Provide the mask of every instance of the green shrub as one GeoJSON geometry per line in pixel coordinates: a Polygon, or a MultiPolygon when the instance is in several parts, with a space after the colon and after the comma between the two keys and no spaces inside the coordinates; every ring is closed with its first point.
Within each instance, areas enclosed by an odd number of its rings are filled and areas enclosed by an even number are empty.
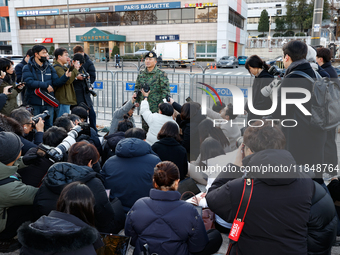
{"type": "Polygon", "coordinates": [[[299,32],[301,33],[296,33],[295,36],[305,36],[307,35],[303,32],[299,32]]]}
{"type": "Polygon", "coordinates": [[[287,31],[282,35],[285,37],[293,37],[294,36],[294,32],[290,30],[288,31],[287,31]]]}
{"type": "Polygon", "coordinates": [[[281,33],[275,33],[274,32],[273,37],[282,37],[283,34],[281,33]]]}

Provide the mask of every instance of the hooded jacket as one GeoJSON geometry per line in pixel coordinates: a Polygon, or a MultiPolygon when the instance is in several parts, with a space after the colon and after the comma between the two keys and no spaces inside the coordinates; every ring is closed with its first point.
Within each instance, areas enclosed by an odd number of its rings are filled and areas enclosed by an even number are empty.
{"type": "Polygon", "coordinates": [[[70,163],[66,163],[56,163],[50,167],[36,196],[34,203],[38,209],[39,216],[44,215],[48,215],[51,211],[56,209],[56,203],[63,188],[68,184],[72,182],[79,181],[88,186],[94,194],[95,202],[94,212],[95,214],[95,221],[96,227],[99,231],[107,233],[117,233],[120,229],[118,225],[116,226],[114,211],[109,201],[99,173],[94,172],[92,168],[85,166],[80,166],[70,163]]]}
{"type": "Polygon", "coordinates": [[[84,57],[85,63],[81,66],[88,72],[90,76],[90,81],[92,85],[95,82],[96,78],[96,71],[95,67],[93,63],[89,57],[86,53],[84,53],[84,57]]]}
{"type": "Polygon", "coordinates": [[[126,138],[119,142],[116,147],[116,155],[109,158],[103,166],[102,173],[105,179],[104,185],[106,189],[111,189],[110,198],[112,199],[115,197],[119,198],[122,203],[125,212],[128,212],[131,207],[139,198],[148,196],[149,192],[152,187],[152,183],[154,168],[161,160],[159,158],[152,150],[150,145],[144,141],[136,138],[126,138]]]}
{"type": "Polygon", "coordinates": [[[48,216],[43,216],[33,223],[24,223],[18,230],[18,236],[19,242],[23,245],[20,254],[25,255],[84,255],[82,254],[91,255],[96,255],[95,249],[97,249],[103,245],[98,232],[95,228],[90,226],[75,216],[73,215],[56,211],[52,211],[48,216]]]}
{"type": "Polygon", "coordinates": [[[102,160],[103,164],[107,161],[106,160],[115,155],[115,150],[117,145],[119,141],[125,138],[125,132],[119,131],[105,137],[106,142],[104,148],[102,156],[102,160]]]}
{"type": "Polygon", "coordinates": [[[125,234],[132,237],[131,244],[135,246],[134,255],[139,255],[142,250],[145,243],[149,244],[149,249],[150,253],[155,253],[165,255],[188,255],[193,253],[202,251],[208,243],[208,238],[203,221],[194,206],[180,199],[181,194],[177,191],[164,191],[153,189],[150,192],[150,197],[145,197],[138,200],[131,209],[128,214],[125,226],[125,234]]]}
{"type": "MultiPolygon", "coordinates": [[[[273,254],[286,255],[321,254],[329,254],[336,232],[336,217],[335,210],[328,194],[322,193],[322,187],[311,179],[298,171],[288,174],[282,171],[274,172],[264,174],[253,172],[248,176],[254,179],[253,192],[245,219],[244,227],[239,240],[233,247],[231,254],[273,254]],[[316,189],[318,195],[314,196],[316,189]]],[[[241,199],[245,179],[237,179],[228,182],[221,177],[222,173],[213,183],[206,197],[209,208],[224,220],[228,222],[233,222],[241,199]]],[[[297,165],[289,151],[269,149],[255,153],[243,159],[243,167],[255,167],[267,165],[274,167],[297,165]]]]}
{"type": "Polygon", "coordinates": [[[185,148],[177,141],[174,138],[170,137],[165,137],[158,141],[152,145],[152,150],[158,155],[162,162],[163,161],[170,161],[177,165],[179,169],[180,174],[180,178],[181,180],[185,179],[186,176],[188,171],[188,167],[187,154],[185,148]]]}
{"type": "MultiPolygon", "coordinates": [[[[83,102],[84,103],[88,106],[93,106],[93,103],[90,95],[91,95],[86,88],[87,87],[86,80],[77,80],[77,79],[73,81],[73,85],[76,96],[77,105],[78,105],[83,102]]],[[[78,71],[80,75],[81,74],[85,74],[85,70],[84,66],[81,66],[78,71]]],[[[90,80],[92,80],[92,78],[90,75],[90,80]]]]}
{"type": "Polygon", "coordinates": [[[28,63],[25,60],[25,56],[20,63],[19,63],[15,66],[16,82],[19,83],[22,81],[22,73],[23,67],[28,63]]]}
{"type": "Polygon", "coordinates": [[[13,166],[7,166],[0,162],[0,181],[11,176],[16,180],[6,184],[0,185],[0,232],[4,230],[6,225],[7,219],[7,214],[5,211],[10,207],[22,205],[32,205],[33,201],[38,189],[32,186],[27,185],[22,182],[20,177],[17,173],[18,168],[25,167],[20,158],[13,166]]]}
{"type": "MultiPolygon", "coordinates": [[[[71,77],[61,86],[55,89],[55,95],[56,99],[61,103],[59,104],[71,105],[75,105],[77,104],[77,100],[74,88],[73,83],[78,74],[78,70],[74,68],[71,74],[71,77]]],[[[53,61],[53,66],[55,69],[57,73],[58,77],[62,77],[66,72],[69,69],[65,66],[63,66],[56,60],[53,61]]]]}
{"type": "MultiPolygon", "coordinates": [[[[25,102],[28,104],[42,106],[48,104],[39,97],[34,93],[35,88],[40,88],[47,92],[48,85],[50,85],[55,89],[60,86],[64,85],[69,78],[64,75],[59,78],[56,71],[50,64],[48,61],[44,62],[42,66],[39,66],[35,61],[33,55],[29,60],[28,64],[24,66],[23,71],[23,80],[26,84],[25,102]]],[[[54,96],[53,92],[49,93],[54,96]]]]}

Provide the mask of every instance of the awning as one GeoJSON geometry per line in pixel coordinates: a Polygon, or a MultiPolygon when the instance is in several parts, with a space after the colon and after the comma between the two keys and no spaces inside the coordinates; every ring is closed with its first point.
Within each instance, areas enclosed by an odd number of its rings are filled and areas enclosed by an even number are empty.
{"type": "Polygon", "coordinates": [[[100,30],[96,28],[94,28],[82,35],[77,35],[76,38],[77,41],[112,41],[125,42],[126,40],[126,36],[121,35],[113,34],[107,31],[100,30]]]}

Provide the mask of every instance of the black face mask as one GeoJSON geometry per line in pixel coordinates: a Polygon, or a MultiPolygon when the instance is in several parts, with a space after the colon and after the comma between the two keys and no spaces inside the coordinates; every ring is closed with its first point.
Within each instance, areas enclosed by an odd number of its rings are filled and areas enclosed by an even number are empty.
{"type": "Polygon", "coordinates": [[[40,57],[40,62],[44,63],[45,62],[47,61],[47,57],[40,57]]]}

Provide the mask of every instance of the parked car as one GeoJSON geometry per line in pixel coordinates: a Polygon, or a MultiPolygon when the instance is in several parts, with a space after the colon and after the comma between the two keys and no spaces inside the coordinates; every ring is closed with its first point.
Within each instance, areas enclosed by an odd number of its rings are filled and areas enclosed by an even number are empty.
{"type": "Polygon", "coordinates": [[[238,59],[238,64],[241,65],[245,65],[246,61],[248,57],[246,56],[239,56],[238,59]]]}
{"type": "Polygon", "coordinates": [[[218,62],[216,66],[218,67],[216,68],[225,67],[229,67],[236,68],[234,67],[238,68],[239,64],[238,59],[234,56],[225,56],[221,58],[218,62]]]}
{"type": "Polygon", "coordinates": [[[283,61],[282,56],[277,56],[276,58],[268,60],[267,62],[266,60],[266,64],[271,66],[275,65],[277,61],[282,61],[282,59],[283,61]]]}
{"type": "Polygon", "coordinates": [[[5,55],[0,55],[0,58],[7,58],[11,60],[12,62],[13,60],[14,66],[22,61],[23,57],[22,55],[15,55],[3,54],[5,55]]]}

